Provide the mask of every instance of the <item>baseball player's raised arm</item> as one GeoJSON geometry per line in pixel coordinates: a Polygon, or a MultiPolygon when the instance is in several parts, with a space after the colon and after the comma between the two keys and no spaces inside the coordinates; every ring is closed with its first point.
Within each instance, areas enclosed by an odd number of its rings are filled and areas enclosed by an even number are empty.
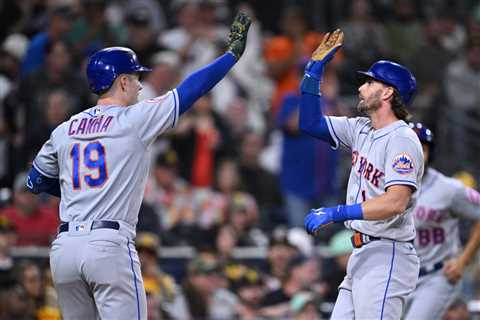
{"type": "MultiPolygon", "coordinates": [[[[305,133],[325,141],[336,147],[343,143],[345,146],[349,147],[348,141],[343,141],[336,133],[334,128],[328,124],[328,119],[322,115],[322,99],[320,91],[320,84],[325,66],[333,57],[336,51],[342,46],[343,37],[343,33],[338,29],[331,33],[327,33],[318,47],[313,53],[311,58],[305,68],[305,73],[300,86],[301,95],[299,125],[300,129],[305,133]]],[[[339,134],[341,135],[345,130],[340,129],[339,134]]],[[[352,140],[347,138],[343,140],[352,140]]]]}
{"type": "Polygon", "coordinates": [[[245,48],[248,29],[250,25],[250,18],[243,13],[239,13],[232,24],[229,36],[228,51],[224,54],[205,67],[188,76],[178,87],[159,97],[142,101],[126,109],[123,115],[125,116],[125,124],[133,126],[142,142],[146,145],[150,144],[161,134],[166,130],[175,126],[178,121],[179,116],[190,108],[196,100],[213,88],[228,72],[238,60],[242,54],[245,48]]]}
{"type": "Polygon", "coordinates": [[[196,100],[208,92],[221,80],[222,80],[237,61],[235,57],[231,52],[227,52],[215,60],[210,64],[188,76],[177,88],[179,99],[179,109],[181,115],[190,108],[196,100]]]}
{"type": "Polygon", "coordinates": [[[238,13],[231,26],[228,43],[228,48],[227,52],[205,67],[195,72],[186,78],[177,88],[179,100],[180,115],[188,110],[196,100],[212,89],[219,81],[223,79],[236,62],[239,60],[245,49],[248,31],[252,20],[245,13],[238,13]]]}

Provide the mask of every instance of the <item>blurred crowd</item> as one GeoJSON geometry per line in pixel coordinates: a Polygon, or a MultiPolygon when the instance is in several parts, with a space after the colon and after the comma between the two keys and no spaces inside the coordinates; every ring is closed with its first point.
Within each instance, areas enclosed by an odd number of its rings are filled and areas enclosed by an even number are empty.
{"type": "MultiPolygon", "coordinates": [[[[58,224],[58,199],[43,195],[38,197],[26,192],[24,182],[33,158],[55,127],[70,117],[95,103],[95,96],[89,92],[84,68],[90,54],[106,46],[128,46],[136,52],[141,63],[154,69],[142,79],[141,99],[149,99],[166,93],[192,72],[205,65],[224,52],[229,23],[238,10],[247,11],[253,20],[245,54],[229,74],[209,93],[198,100],[190,111],[183,115],[177,127],[155,141],[151,171],[139,216],[137,244],[148,301],[149,319],[314,319],[327,317],[336,298],[336,287],[342,280],[351,248],[348,231],[339,226],[331,227],[314,240],[303,231],[303,218],[310,208],[344,203],[350,156],[304,134],[298,129],[299,84],[306,62],[326,31],[339,27],[345,32],[344,46],[326,70],[322,84],[325,114],[355,116],[358,82],[354,71],[367,69],[377,59],[391,59],[408,66],[417,78],[418,92],[411,108],[414,121],[426,123],[436,134],[436,167],[449,175],[461,171],[461,176],[476,180],[479,176],[480,132],[480,5],[478,1],[362,0],[267,0],[263,1],[215,0],[0,0],[0,319],[60,319],[46,256],[14,254],[15,249],[26,247],[47,247],[55,236],[58,224]],[[162,259],[162,248],[190,246],[195,252],[189,259],[162,259]],[[255,259],[245,259],[235,253],[238,248],[253,248],[262,254],[255,259]]],[[[469,319],[467,302],[480,298],[480,269],[477,261],[465,278],[463,294],[450,308],[445,319],[469,319]]]]}

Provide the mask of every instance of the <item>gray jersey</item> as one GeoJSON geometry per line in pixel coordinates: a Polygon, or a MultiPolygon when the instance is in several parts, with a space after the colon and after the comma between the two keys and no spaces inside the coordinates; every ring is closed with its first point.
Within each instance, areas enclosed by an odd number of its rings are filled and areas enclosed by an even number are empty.
{"type": "Polygon", "coordinates": [[[61,188],[60,219],[65,222],[95,220],[116,220],[125,222],[134,231],[138,218],[138,213],[142,200],[150,163],[150,147],[156,137],[166,130],[175,126],[179,117],[178,91],[173,90],[160,97],[143,101],[128,107],[122,107],[111,105],[93,107],[73,116],[54,130],[50,138],[43,146],[33,163],[34,167],[45,176],[59,179],[61,188]]]}
{"type": "MultiPolygon", "coordinates": [[[[331,135],[335,143],[335,147],[344,146],[352,151],[352,168],[348,183],[346,204],[355,204],[384,194],[388,187],[394,185],[406,185],[418,190],[423,176],[423,154],[420,142],[414,131],[403,121],[399,120],[383,128],[376,130],[371,126],[371,121],[364,117],[349,118],[345,117],[327,117],[327,121],[331,135]]],[[[360,220],[346,221],[345,225],[349,228],[369,235],[401,241],[409,241],[415,239],[415,230],[413,218],[411,213],[414,205],[417,192],[414,192],[406,211],[399,215],[385,220],[375,221],[360,220]]]]}
{"type": "Polygon", "coordinates": [[[429,266],[446,259],[454,257],[459,253],[460,247],[458,224],[458,216],[476,220],[480,220],[480,194],[474,190],[466,187],[460,182],[452,178],[447,177],[434,169],[429,168],[426,173],[414,212],[414,218],[417,231],[417,236],[415,240],[415,244],[422,266],[429,266]]]}

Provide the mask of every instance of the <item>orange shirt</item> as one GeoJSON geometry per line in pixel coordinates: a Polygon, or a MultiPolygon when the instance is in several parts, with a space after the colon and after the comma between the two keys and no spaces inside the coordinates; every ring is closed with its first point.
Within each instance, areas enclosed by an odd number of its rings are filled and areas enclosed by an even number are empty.
{"type": "MultiPolygon", "coordinates": [[[[277,65],[284,69],[280,76],[276,80],[276,88],[273,94],[271,110],[274,117],[285,95],[298,91],[304,64],[308,61],[312,53],[318,46],[323,38],[323,34],[315,32],[308,32],[303,38],[301,44],[296,46],[294,40],[285,36],[278,36],[270,38],[265,42],[264,53],[264,58],[268,65],[277,65]]],[[[335,64],[342,60],[342,55],[337,53],[333,62],[335,64]]]]}

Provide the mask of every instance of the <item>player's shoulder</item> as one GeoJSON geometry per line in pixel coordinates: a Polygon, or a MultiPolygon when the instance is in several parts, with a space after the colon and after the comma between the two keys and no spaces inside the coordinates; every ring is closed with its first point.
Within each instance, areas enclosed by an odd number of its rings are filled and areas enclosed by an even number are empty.
{"type": "Polygon", "coordinates": [[[368,117],[358,116],[356,117],[345,117],[353,128],[356,133],[358,133],[362,132],[366,133],[373,129],[371,121],[368,117]]]}
{"type": "Polygon", "coordinates": [[[458,180],[454,178],[450,177],[435,169],[431,167],[430,166],[427,170],[427,174],[432,177],[436,184],[440,185],[444,190],[454,190],[463,189],[464,185],[458,180]]]}
{"type": "Polygon", "coordinates": [[[410,141],[416,145],[417,147],[421,149],[421,144],[419,139],[417,135],[408,125],[408,124],[403,121],[400,121],[398,125],[393,131],[393,135],[392,135],[397,141],[399,140],[410,141]]]}

